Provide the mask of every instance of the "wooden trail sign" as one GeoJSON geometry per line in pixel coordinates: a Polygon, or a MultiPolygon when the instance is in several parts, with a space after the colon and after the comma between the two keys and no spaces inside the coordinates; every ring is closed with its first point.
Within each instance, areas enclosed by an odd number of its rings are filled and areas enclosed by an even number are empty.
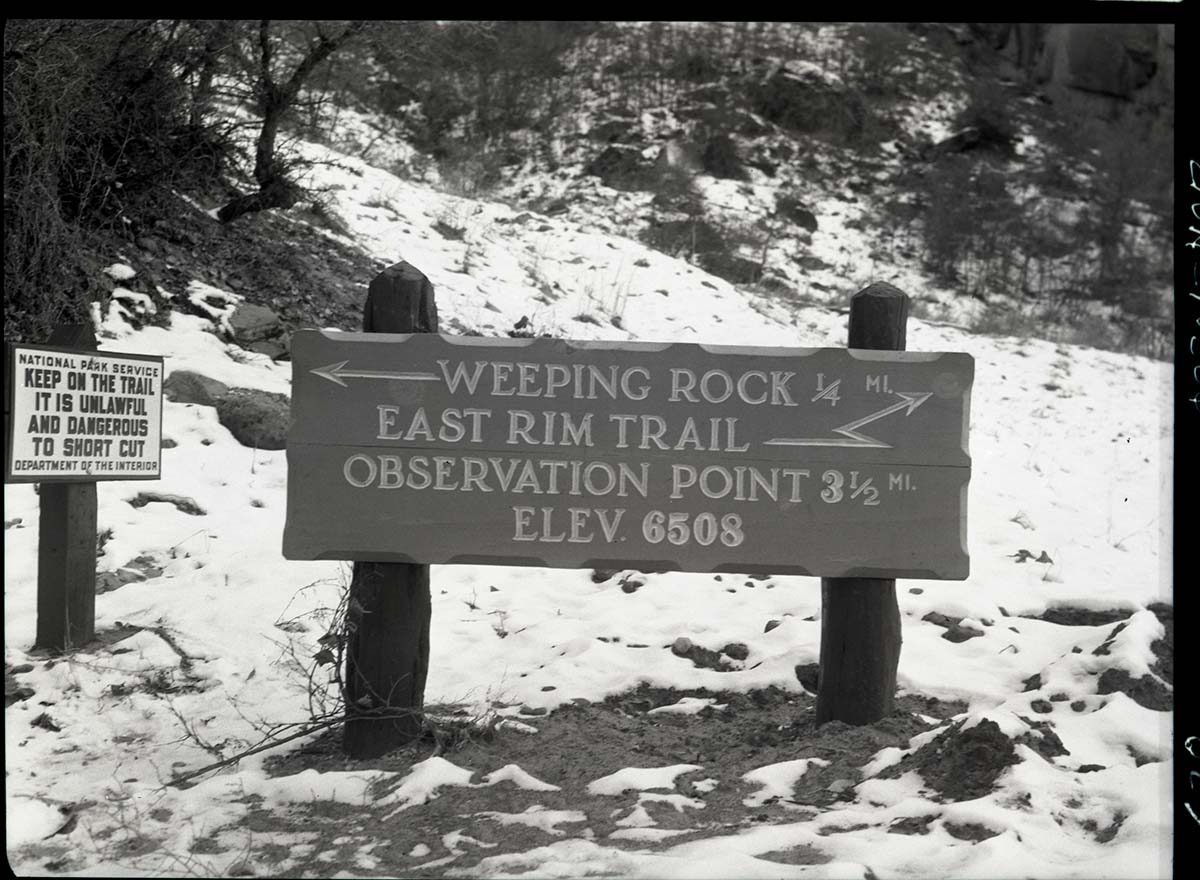
{"type": "Polygon", "coordinates": [[[161,434],[163,367],[162,357],[97,351],[91,325],[62,325],[52,333],[49,345],[7,345],[5,374],[4,481],[40,483],[36,647],[62,651],[83,645],[94,637],[97,536],[97,481],[159,479],[161,471],[161,434]]]}
{"type": "Polygon", "coordinates": [[[966,441],[974,360],[967,354],[458,337],[443,335],[299,331],[292,339],[293,378],[285,554],[287,558],[785,573],[841,577],[965,578],[968,573],[965,521],[970,462],[966,441]]]}

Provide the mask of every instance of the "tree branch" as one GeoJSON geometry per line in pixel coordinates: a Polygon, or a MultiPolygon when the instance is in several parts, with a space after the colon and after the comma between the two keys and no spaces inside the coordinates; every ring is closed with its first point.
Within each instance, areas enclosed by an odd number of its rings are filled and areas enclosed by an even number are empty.
{"type": "Polygon", "coordinates": [[[236,763],[242,759],[305,736],[320,730],[343,723],[344,717],[339,717],[323,720],[307,726],[289,736],[273,740],[223,759],[191,772],[174,778],[162,787],[178,787],[183,783],[204,774],[228,765],[236,763]]]}
{"type": "Polygon", "coordinates": [[[264,97],[265,98],[271,94],[274,88],[274,84],[271,77],[270,67],[272,54],[272,49],[270,41],[270,20],[261,20],[259,26],[260,68],[260,80],[264,97]]]}
{"type": "Polygon", "coordinates": [[[366,28],[368,21],[353,21],[339,34],[329,39],[321,35],[300,63],[281,91],[286,101],[290,101],[298,92],[304,81],[314,68],[346,42],[366,28]]]}

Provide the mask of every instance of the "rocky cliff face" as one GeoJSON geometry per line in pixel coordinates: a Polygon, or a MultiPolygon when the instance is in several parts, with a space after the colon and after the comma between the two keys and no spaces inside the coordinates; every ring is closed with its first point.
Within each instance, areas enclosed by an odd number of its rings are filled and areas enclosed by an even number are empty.
{"type": "Polygon", "coordinates": [[[1093,95],[1127,101],[1154,109],[1173,100],[1174,60],[1174,26],[1150,24],[1088,24],[1059,24],[1047,26],[1038,63],[1037,78],[1053,88],[1066,88],[1093,95]]]}
{"type": "Polygon", "coordinates": [[[1173,24],[1081,23],[1058,24],[1026,23],[971,26],[975,38],[995,48],[1053,101],[1069,102],[1094,115],[1113,120],[1133,115],[1170,116],[1174,100],[1175,29],[1173,24]]]}

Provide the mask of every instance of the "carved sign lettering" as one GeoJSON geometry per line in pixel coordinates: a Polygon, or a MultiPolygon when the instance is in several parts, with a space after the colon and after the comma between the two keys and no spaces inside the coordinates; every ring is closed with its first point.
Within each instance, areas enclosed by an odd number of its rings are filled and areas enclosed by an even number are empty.
{"type": "Polygon", "coordinates": [[[840,577],[966,578],[968,570],[965,522],[970,463],[966,442],[974,362],[968,354],[602,342],[301,331],[293,336],[292,424],[288,444],[288,508],[283,550],[286,558],[787,573],[840,577]]]}

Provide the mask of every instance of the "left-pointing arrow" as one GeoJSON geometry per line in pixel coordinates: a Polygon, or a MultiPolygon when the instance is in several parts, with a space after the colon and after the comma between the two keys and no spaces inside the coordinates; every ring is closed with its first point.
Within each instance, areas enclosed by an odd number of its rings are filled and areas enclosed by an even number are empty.
{"type": "Polygon", "coordinates": [[[374,370],[346,369],[348,361],[344,360],[327,366],[310,370],[310,372],[329,380],[341,386],[346,387],[345,378],[356,378],[419,381],[440,381],[440,377],[433,373],[417,372],[401,372],[374,370]]]}

